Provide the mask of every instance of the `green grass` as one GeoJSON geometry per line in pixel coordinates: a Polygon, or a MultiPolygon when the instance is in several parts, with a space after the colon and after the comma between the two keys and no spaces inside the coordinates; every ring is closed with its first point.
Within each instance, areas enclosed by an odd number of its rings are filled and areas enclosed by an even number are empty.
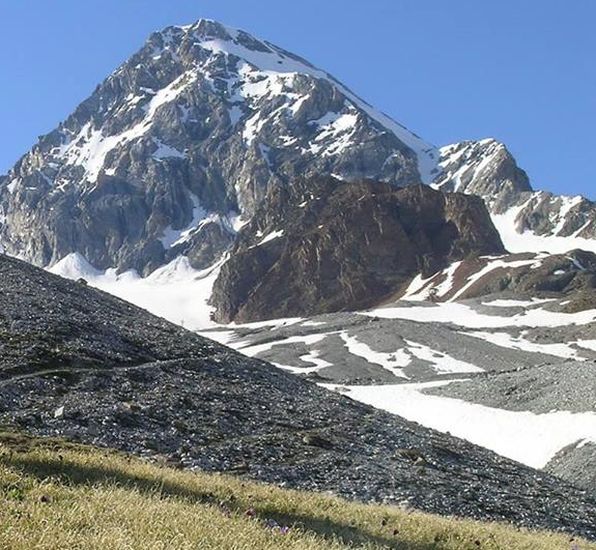
{"type": "Polygon", "coordinates": [[[434,516],[393,507],[359,504],[320,494],[288,490],[227,476],[179,471],[152,464],[111,451],[100,450],[49,439],[37,439],[13,433],[0,433],[0,548],[20,550],[45,549],[197,549],[206,550],[241,549],[266,550],[279,548],[300,550],[362,548],[372,549],[393,548],[419,550],[442,549],[456,550],[479,549],[522,550],[571,549],[574,543],[582,550],[596,549],[596,545],[553,533],[517,530],[509,526],[434,516]]]}

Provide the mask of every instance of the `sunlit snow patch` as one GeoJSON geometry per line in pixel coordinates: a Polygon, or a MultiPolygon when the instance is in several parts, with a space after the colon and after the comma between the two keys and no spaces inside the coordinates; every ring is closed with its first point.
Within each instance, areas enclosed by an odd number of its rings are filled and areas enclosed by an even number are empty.
{"type": "Polygon", "coordinates": [[[52,273],[75,280],[83,277],[90,285],[135,304],[152,313],[191,330],[197,330],[217,325],[210,318],[213,308],[207,303],[222,262],[202,271],[192,269],[187,258],[182,256],[155,271],[149,277],[141,278],[136,271],[128,271],[118,275],[114,269],[102,272],[91,266],[81,254],[74,253],[69,255],[49,269],[52,273]]]}
{"type": "Polygon", "coordinates": [[[372,386],[352,386],[324,385],[330,389],[335,389],[359,401],[419,423],[426,427],[445,432],[489,449],[501,455],[535,468],[543,468],[559,450],[580,440],[596,442],[596,413],[575,413],[564,411],[537,414],[530,412],[513,412],[470,403],[457,399],[422,394],[423,389],[445,385],[450,382],[439,381],[426,383],[372,386]]]}
{"type": "Polygon", "coordinates": [[[398,305],[380,308],[360,313],[367,316],[394,319],[404,319],[426,323],[452,323],[463,327],[474,328],[530,327],[554,327],[574,324],[585,325],[596,321],[596,309],[573,313],[565,313],[550,311],[539,308],[530,309],[516,315],[508,317],[482,314],[466,304],[450,302],[423,306],[402,306],[398,305]]]}

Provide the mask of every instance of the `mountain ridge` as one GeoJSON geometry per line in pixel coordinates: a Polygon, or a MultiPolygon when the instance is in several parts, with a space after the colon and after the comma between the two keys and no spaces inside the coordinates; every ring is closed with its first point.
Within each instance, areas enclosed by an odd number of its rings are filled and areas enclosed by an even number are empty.
{"type": "Polygon", "coordinates": [[[133,271],[144,277],[184,257],[197,272],[216,266],[237,242],[239,231],[250,221],[269,191],[303,177],[331,176],[346,181],[375,180],[401,187],[425,182],[436,189],[477,195],[484,199],[507,250],[514,253],[539,252],[563,253],[576,248],[596,252],[596,206],[586,199],[559,197],[533,190],[528,178],[504,145],[493,139],[455,144],[437,149],[372,107],[330,75],[284,49],[209,19],[191,25],[167,28],[151,35],[143,47],[109,76],[57,129],[47,135],[0,180],[0,244],[5,252],[44,267],[57,266],[72,254],[82,257],[99,272],[115,269],[119,273],[133,271]]]}

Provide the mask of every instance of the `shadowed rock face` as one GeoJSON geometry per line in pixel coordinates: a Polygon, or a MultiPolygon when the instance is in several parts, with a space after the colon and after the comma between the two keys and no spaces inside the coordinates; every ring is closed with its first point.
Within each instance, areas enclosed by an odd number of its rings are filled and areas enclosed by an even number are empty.
{"type": "Polygon", "coordinates": [[[499,254],[505,251],[481,199],[459,194],[444,194],[421,185],[399,190],[387,184],[372,182],[342,183],[328,177],[314,180],[301,180],[286,188],[273,190],[265,200],[252,221],[240,234],[214,286],[212,303],[217,307],[217,320],[243,322],[263,319],[370,307],[395,293],[417,273],[429,276],[454,261],[472,255],[499,254]]]}
{"type": "Polygon", "coordinates": [[[524,466],[446,434],[439,433],[359,403],[179,328],[138,308],[79,283],[69,282],[19,261],[0,256],[0,422],[37,435],[65,436],[76,441],[114,448],[152,458],[163,457],[179,466],[214,471],[227,471],[296,488],[325,491],[360,500],[400,503],[436,513],[512,522],[525,527],[558,529],[595,538],[596,503],[582,492],[552,476],[524,466]]]}

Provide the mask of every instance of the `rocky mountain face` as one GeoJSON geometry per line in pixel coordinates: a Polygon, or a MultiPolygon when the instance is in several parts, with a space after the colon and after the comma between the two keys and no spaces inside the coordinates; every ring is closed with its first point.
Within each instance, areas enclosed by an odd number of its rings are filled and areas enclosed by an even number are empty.
{"type": "Polygon", "coordinates": [[[78,252],[97,268],[135,269],[144,275],[182,253],[188,256],[196,269],[211,265],[231,243],[242,220],[250,219],[266,192],[299,176],[334,174],[346,180],[372,178],[400,186],[431,181],[438,157],[434,148],[358,98],[334,78],[300,58],[273,45],[209,20],[186,27],[171,27],[151,36],[142,49],[110,76],[59,127],[39,141],[0,182],[0,241],[6,252],[41,266],[52,265],[70,253],[78,252]]]}
{"type": "Polygon", "coordinates": [[[181,467],[226,472],[303,489],[327,491],[358,500],[397,503],[441,514],[506,521],[526,527],[555,529],[595,538],[596,502],[585,493],[552,476],[504,458],[482,448],[359,403],[172,325],[120,300],[77,282],[64,280],[25,263],[0,255],[0,422],[37,435],[64,436],[77,441],[124,450],[181,467]]]}
{"type": "Polygon", "coordinates": [[[518,167],[516,161],[504,145],[492,139],[488,139],[476,142],[463,142],[441,148],[439,165],[442,171],[432,184],[434,188],[452,192],[459,192],[481,196],[485,199],[490,210],[496,213],[501,213],[517,202],[520,195],[524,193],[531,193],[532,189],[527,174],[518,167]]]}
{"type": "MultiPolygon", "coordinates": [[[[518,167],[514,158],[504,145],[492,139],[464,142],[440,148],[440,175],[436,177],[432,185],[438,189],[473,194],[483,198],[494,217],[507,217],[503,221],[515,238],[516,233],[529,232],[536,235],[550,237],[596,239],[596,204],[581,196],[571,197],[555,195],[544,191],[534,191],[531,186],[527,174],[518,167]]],[[[518,252],[523,250],[516,249],[511,251],[518,252]]]]}
{"type": "Polygon", "coordinates": [[[345,204],[355,191],[339,191],[335,182],[377,181],[396,188],[429,184],[437,190],[479,196],[485,201],[506,250],[516,253],[545,251],[561,253],[578,248],[596,251],[596,208],[590,201],[533,191],[527,177],[504,146],[493,140],[459,143],[438,150],[367,104],[333,77],[283,49],[212,21],[204,20],[186,27],[171,27],[152,35],[143,47],[111,75],[57,129],[42,138],[0,182],[0,246],[6,253],[47,268],[72,255],[99,272],[135,270],[143,277],[181,258],[198,271],[215,265],[229,255],[213,297],[219,320],[258,318],[311,308],[310,313],[368,306],[399,290],[409,277],[426,276],[468,253],[501,253],[493,231],[475,213],[470,220],[454,220],[471,212],[462,199],[436,198],[420,206],[418,235],[412,235],[395,216],[395,195],[381,192],[357,205],[345,204]],[[452,238],[460,243],[447,253],[445,236],[437,245],[427,236],[444,223],[456,232],[474,226],[482,232],[452,238]],[[300,193],[324,196],[325,211],[308,206],[300,216],[294,187],[300,178],[314,186],[300,193]],[[274,289],[282,296],[275,310],[264,311],[273,304],[263,296],[274,289]],[[280,281],[291,271],[301,274],[289,287],[280,281]],[[324,192],[315,182],[326,178],[332,187],[324,192]],[[309,278],[323,286],[320,290],[305,287],[309,278]],[[279,236],[261,244],[259,233],[279,236]],[[381,216],[384,222],[364,220],[366,215],[381,216]],[[333,218],[328,232],[325,219],[313,224],[321,216],[333,218]],[[330,205],[338,199],[345,214],[330,205]],[[361,266],[349,255],[356,248],[361,266]],[[264,266],[269,266],[265,283],[256,282],[265,275],[264,266]],[[452,210],[446,216],[440,203],[452,210]],[[248,277],[240,282],[234,272],[248,277]]]}
{"type": "MultiPolygon", "coordinates": [[[[300,177],[310,181],[329,176],[348,182],[375,180],[398,188],[425,183],[441,191],[471,194],[483,197],[507,248],[512,252],[538,251],[563,252],[573,248],[585,248],[596,239],[596,208],[587,199],[563,197],[533,191],[527,177],[504,146],[493,140],[460,143],[437,150],[360,99],[333,77],[300,58],[268,42],[206,19],[185,27],[171,27],[152,35],[143,47],[111,75],[57,128],[39,141],[0,182],[0,245],[7,253],[46,268],[75,253],[98,269],[135,270],[144,276],[184,255],[195,270],[212,266],[231,250],[238,252],[254,236],[238,237],[238,231],[252,219],[263,201],[285,198],[285,188],[300,177]],[[553,250],[547,241],[529,243],[519,237],[520,230],[532,235],[561,238],[553,250]]],[[[355,298],[351,307],[360,307],[365,279],[345,275],[352,268],[345,266],[336,307],[344,307],[350,292],[355,298]]],[[[432,265],[442,267],[445,257],[430,258],[425,248],[419,267],[426,275],[432,265]]],[[[396,287],[381,273],[372,279],[380,284],[376,297],[396,287]]],[[[410,267],[401,267],[396,279],[413,273],[410,267]]],[[[221,311],[220,319],[232,318],[235,314],[221,311]]],[[[320,306],[326,312],[333,301],[320,306]]]]}
{"type": "Polygon", "coordinates": [[[347,184],[331,178],[303,179],[283,187],[274,188],[262,203],[249,225],[243,228],[230,252],[230,259],[223,265],[213,289],[212,302],[216,309],[216,320],[223,322],[241,322],[370,307],[393,295],[419,272],[428,277],[455,261],[474,255],[503,254],[504,248],[481,199],[461,194],[444,194],[422,185],[398,189],[390,184],[367,181],[347,184]]]}

